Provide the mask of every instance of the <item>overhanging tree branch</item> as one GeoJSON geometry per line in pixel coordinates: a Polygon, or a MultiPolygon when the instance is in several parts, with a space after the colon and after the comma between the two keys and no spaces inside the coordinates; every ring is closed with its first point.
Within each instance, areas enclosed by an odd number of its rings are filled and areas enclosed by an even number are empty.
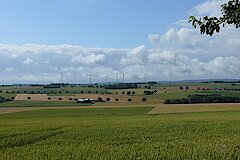
{"type": "Polygon", "coordinates": [[[200,33],[202,34],[206,34],[211,36],[216,32],[217,34],[220,30],[222,25],[224,28],[226,24],[229,25],[233,25],[237,28],[239,28],[240,26],[240,1],[238,0],[230,0],[229,2],[222,5],[221,8],[222,6],[221,12],[222,10],[222,16],[218,18],[219,17],[210,17],[206,16],[199,19],[198,19],[194,16],[190,16],[189,19],[189,23],[192,23],[192,26],[195,28],[200,27],[200,33]]]}

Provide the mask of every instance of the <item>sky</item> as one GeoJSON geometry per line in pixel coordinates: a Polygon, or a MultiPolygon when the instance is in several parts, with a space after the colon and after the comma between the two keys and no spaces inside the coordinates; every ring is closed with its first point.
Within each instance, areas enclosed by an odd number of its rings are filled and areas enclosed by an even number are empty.
{"type": "Polygon", "coordinates": [[[63,74],[63,82],[74,83],[87,83],[91,73],[93,82],[116,81],[118,75],[125,74],[125,81],[131,82],[147,80],[166,81],[204,79],[240,79],[240,30],[230,26],[223,28],[220,33],[213,36],[202,35],[187,22],[190,15],[201,17],[206,15],[211,16],[221,16],[221,11],[220,6],[228,0],[176,0],[172,1],[166,0],[56,0],[43,0],[39,1],[27,0],[0,0],[0,84],[25,83],[54,83],[60,81],[60,74],[63,74]]]}

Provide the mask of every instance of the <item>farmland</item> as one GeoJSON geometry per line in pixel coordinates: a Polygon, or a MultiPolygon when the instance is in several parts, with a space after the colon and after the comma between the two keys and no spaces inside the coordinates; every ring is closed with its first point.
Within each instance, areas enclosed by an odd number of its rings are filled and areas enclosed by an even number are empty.
{"type": "Polygon", "coordinates": [[[230,104],[163,104],[164,100],[178,98],[186,98],[190,94],[202,94],[206,95],[217,94],[230,97],[232,96],[239,97],[239,84],[234,85],[230,84],[216,84],[188,83],[186,84],[169,84],[141,85],[133,89],[105,89],[99,86],[87,87],[89,86],[69,86],[61,88],[26,87],[6,86],[0,88],[0,97],[12,98],[12,101],[0,103],[0,159],[69,159],[240,159],[240,115],[240,103],[230,104]],[[96,99],[100,97],[104,100],[110,99],[105,102],[97,102],[94,104],[79,104],[74,101],[74,98],[82,98],[84,97],[96,99]],[[150,91],[151,95],[144,94],[144,91],[150,91]],[[184,89],[180,89],[182,85],[184,89]],[[188,90],[185,86],[189,86],[188,90]],[[146,97],[146,101],[142,100],[146,97]]]}
{"type": "Polygon", "coordinates": [[[0,117],[0,159],[239,159],[240,155],[239,139],[240,123],[239,111],[192,113],[149,115],[145,114],[153,108],[149,107],[140,107],[138,108],[97,109],[71,109],[31,111],[2,115],[0,117]]]}

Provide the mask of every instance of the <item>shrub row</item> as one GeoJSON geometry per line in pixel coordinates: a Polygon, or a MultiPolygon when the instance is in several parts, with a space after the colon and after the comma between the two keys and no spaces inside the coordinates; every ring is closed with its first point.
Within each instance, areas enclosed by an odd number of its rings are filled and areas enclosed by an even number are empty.
{"type": "Polygon", "coordinates": [[[230,97],[218,95],[190,95],[186,98],[178,99],[169,99],[165,100],[165,104],[187,104],[204,103],[240,103],[240,98],[238,97],[230,97]]]}
{"type": "Polygon", "coordinates": [[[0,103],[11,101],[10,99],[6,98],[0,96],[0,103]]]}

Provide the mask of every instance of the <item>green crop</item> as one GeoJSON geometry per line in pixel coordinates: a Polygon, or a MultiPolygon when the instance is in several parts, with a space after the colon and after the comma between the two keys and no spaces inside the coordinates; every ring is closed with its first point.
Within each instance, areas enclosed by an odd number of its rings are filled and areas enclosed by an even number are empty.
{"type": "Polygon", "coordinates": [[[0,159],[27,159],[31,160],[38,159],[121,159],[240,159],[240,111],[230,112],[183,113],[178,114],[145,115],[152,108],[146,107],[142,108],[102,109],[70,109],[48,110],[31,111],[19,113],[0,115],[0,159]]]}

